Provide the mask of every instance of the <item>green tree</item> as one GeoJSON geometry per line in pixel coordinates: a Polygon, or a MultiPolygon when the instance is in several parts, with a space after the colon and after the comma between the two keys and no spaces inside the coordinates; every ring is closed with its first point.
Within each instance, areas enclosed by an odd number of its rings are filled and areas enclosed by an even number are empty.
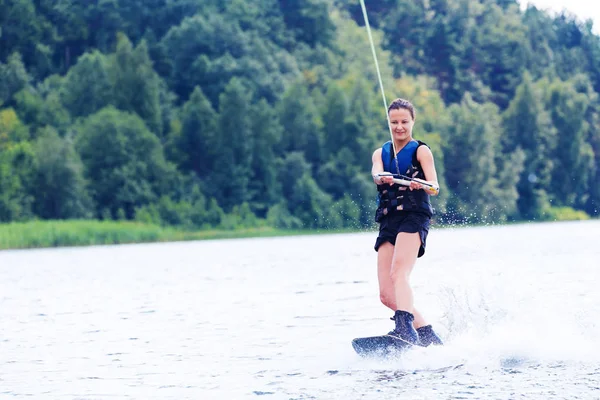
{"type": "Polygon", "coordinates": [[[329,158],[340,150],[341,146],[345,145],[348,141],[347,132],[344,127],[349,111],[349,106],[347,97],[343,89],[338,84],[334,83],[328,87],[326,98],[326,103],[322,117],[323,125],[323,133],[324,137],[323,144],[323,154],[325,158],[329,158]]]}
{"type": "Polygon", "coordinates": [[[80,57],[75,65],[66,74],[61,92],[61,99],[63,103],[73,117],[86,117],[113,103],[111,78],[109,71],[109,62],[105,56],[97,51],[85,54],[80,57]]]}
{"type": "Polygon", "coordinates": [[[582,205],[585,201],[577,201],[577,194],[588,192],[589,175],[592,170],[593,154],[590,146],[586,141],[589,131],[589,127],[586,121],[586,115],[590,106],[589,99],[586,93],[578,93],[572,82],[553,81],[550,86],[546,108],[549,110],[553,124],[557,131],[556,146],[552,157],[554,162],[549,190],[553,204],[557,206],[566,206],[573,207],[582,205]],[[565,193],[567,187],[574,188],[565,193]]]}
{"type": "Polygon", "coordinates": [[[53,74],[34,88],[30,87],[24,89],[14,95],[15,109],[25,124],[29,126],[31,132],[33,137],[37,137],[37,133],[42,127],[49,126],[57,130],[60,134],[64,134],[71,125],[71,116],[61,99],[61,93],[64,79],[53,74]]]}
{"type": "Polygon", "coordinates": [[[0,110],[0,150],[7,149],[15,143],[25,141],[29,139],[29,130],[21,121],[13,109],[9,108],[0,110]]]}
{"type": "MultiPolygon", "coordinates": [[[[458,66],[457,33],[452,31],[451,27],[448,21],[447,4],[439,4],[439,10],[436,10],[432,21],[430,21],[431,27],[427,32],[424,49],[426,58],[428,60],[427,72],[432,75],[437,79],[440,91],[443,97],[446,102],[455,102],[460,101],[461,95],[458,91],[455,83],[458,72],[458,66]]],[[[435,3],[447,3],[439,0],[435,3]]]]}
{"type": "Polygon", "coordinates": [[[519,148],[525,153],[524,168],[518,180],[518,188],[519,198],[517,203],[520,216],[526,219],[535,219],[540,217],[545,209],[549,206],[547,193],[551,179],[553,145],[555,134],[548,111],[544,111],[542,95],[534,84],[530,75],[525,72],[522,82],[516,91],[516,95],[503,115],[503,125],[505,132],[503,139],[504,151],[509,154],[519,148]]]}
{"type": "Polygon", "coordinates": [[[143,121],[137,115],[127,113],[108,107],[86,118],[78,128],[78,134],[76,138],[76,146],[85,167],[85,176],[90,183],[91,194],[96,206],[96,216],[109,215],[116,219],[120,211],[128,218],[133,218],[137,208],[155,201],[162,195],[169,193],[174,177],[174,169],[165,160],[162,148],[157,137],[148,130],[143,121]]]}
{"type": "Polygon", "coordinates": [[[312,164],[314,168],[322,161],[322,141],[321,122],[317,110],[313,103],[306,86],[302,83],[297,83],[288,90],[284,95],[280,104],[279,112],[281,124],[284,129],[284,134],[282,138],[282,149],[285,151],[301,151],[304,155],[305,159],[312,164]]]}
{"type": "Polygon", "coordinates": [[[7,64],[0,63],[0,106],[9,102],[14,94],[24,88],[31,80],[31,78],[27,72],[19,53],[13,53],[8,59],[7,64]]]}
{"type": "Polygon", "coordinates": [[[50,73],[59,74],[64,74],[77,60],[80,55],[85,53],[88,48],[88,39],[98,30],[92,28],[87,19],[88,12],[96,6],[85,1],[79,0],[62,0],[58,1],[48,0],[36,0],[36,11],[38,15],[38,20],[41,20],[45,26],[52,30],[52,35],[48,36],[51,42],[49,46],[51,62],[50,73]]]}
{"type": "Polygon", "coordinates": [[[600,35],[595,34],[593,30],[595,26],[589,20],[585,25],[584,34],[582,41],[582,48],[587,60],[587,68],[585,73],[591,80],[594,90],[598,93],[600,93],[600,35]]]}
{"type": "Polygon", "coordinates": [[[301,178],[306,174],[310,174],[311,166],[306,160],[303,153],[295,151],[297,152],[284,152],[283,158],[277,158],[276,171],[278,171],[278,181],[283,183],[282,188],[282,192],[285,199],[289,201],[292,200],[293,194],[293,189],[301,178]]]}
{"type": "Polygon", "coordinates": [[[293,186],[291,196],[288,200],[288,204],[291,214],[298,218],[303,224],[303,228],[339,228],[339,223],[329,220],[330,210],[332,203],[331,197],[321,190],[309,173],[305,173],[293,186]]]}
{"type": "Polygon", "coordinates": [[[31,218],[31,206],[34,198],[30,195],[32,167],[34,157],[32,153],[30,142],[18,142],[6,148],[0,148],[0,222],[7,222],[25,220],[31,218]]]}
{"type": "Polygon", "coordinates": [[[284,20],[288,28],[295,36],[297,40],[307,43],[310,46],[316,46],[317,44],[328,45],[332,39],[334,30],[334,26],[329,15],[329,7],[326,1],[322,0],[279,0],[280,8],[283,14],[284,20]]]}
{"type": "Polygon", "coordinates": [[[320,187],[333,197],[333,199],[337,200],[343,197],[351,188],[348,187],[350,181],[356,173],[365,172],[357,170],[352,152],[346,147],[341,147],[334,157],[330,158],[328,162],[321,165],[316,176],[320,187]]]}
{"type": "Polygon", "coordinates": [[[393,58],[394,70],[398,76],[405,74],[416,75],[424,73],[424,66],[427,64],[425,55],[423,51],[426,47],[425,41],[427,40],[428,28],[428,11],[426,2],[422,0],[402,2],[402,6],[390,7],[386,10],[382,29],[385,34],[385,47],[398,56],[393,58]],[[403,32],[399,36],[398,32],[403,32]]]}
{"type": "MultiPolygon", "coordinates": [[[[165,50],[171,62],[171,67],[170,85],[181,98],[187,99],[196,86],[201,86],[201,78],[193,73],[192,66],[197,72],[205,73],[209,63],[216,50],[215,25],[229,26],[222,16],[216,14],[211,20],[199,14],[193,17],[184,19],[179,26],[173,26],[161,41],[161,45],[165,50]]],[[[234,30],[235,35],[233,39],[240,39],[241,44],[245,40],[234,30]]],[[[217,99],[211,98],[213,105],[217,104],[217,99]]],[[[228,26],[229,30],[235,29],[228,26]]]]}
{"type": "MultiPolygon", "coordinates": [[[[297,56],[305,78],[309,82],[321,82],[322,86],[328,86],[331,79],[347,82],[341,85],[348,91],[352,83],[361,81],[367,83],[362,94],[365,102],[374,100],[381,104],[381,94],[372,84],[378,81],[378,77],[373,58],[370,42],[362,21],[362,13],[358,24],[354,21],[344,18],[338,13],[332,13],[332,20],[335,24],[337,33],[335,42],[331,50],[318,48],[313,51],[317,54],[307,54],[305,62],[302,53],[297,56]]],[[[391,65],[394,59],[393,53],[384,49],[382,44],[385,39],[381,31],[373,30],[372,34],[383,84],[385,88],[393,87],[394,77],[394,71],[391,65]]]]}
{"type": "Polygon", "coordinates": [[[35,76],[40,62],[40,57],[45,49],[44,42],[51,35],[45,36],[48,26],[44,26],[43,21],[37,16],[35,4],[32,0],[5,0],[0,3],[0,27],[2,27],[2,33],[0,36],[0,62],[7,60],[10,54],[19,53],[28,69],[35,76]]]}
{"type": "Polygon", "coordinates": [[[591,215],[598,215],[600,212],[600,189],[597,183],[600,182],[600,108],[598,105],[599,94],[594,91],[592,79],[585,74],[579,74],[570,80],[578,94],[586,95],[587,109],[585,116],[585,125],[587,128],[587,132],[581,153],[582,168],[586,168],[588,180],[587,184],[581,186],[576,188],[577,194],[575,207],[584,210],[591,215]]]}
{"type": "Polygon", "coordinates": [[[20,120],[13,109],[0,110],[0,221],[7,222],[14,220],[21,220],[28,219],[31,215],[31,204],[33,200],[31,193],[34,156],[29,140],[29,132],[27,128],[20,120]]]}
{"type": "Polygon", "coordinates": [[[162,134],[162,116],[160,108],[160,99],[161,79],[153,69],[152,63],[149,57],[147,44],[143,41],[134,49],[128,38],[123,35],[119,35],[115,54],[111,59],[111,76],[113,88],[114,105],[124,111],[135,112],[144,120],[151,131],[158,135],[162,134]]]}
{"type": "Polygon", "coordinates": [[[357,228],[361,227],[361,213],[360,206],[350,195],[346,195],[339,200],[333,203],[330,210],[329,217],[330,220],[338,219],[339,227],[348,228],[357,228]]]}
{"type": "Polygon", "coordinates": [[[449,213],[453,216],[473,222],[485,221],[493,215],[495,220],[505,218],[507,214],[506,210],[513,211],[516,197],[498,196],[507,190],[500,190],[500,183],[498,170],[496,162],[496,154],[500,149],[501,120],[498,108],[490,103],[477,105],[467,93],[460,105],[454,105],[449,109],[451,122],[447,131],[448,136],[444,144],[444,160],[446,164],[445,175],[448,186],[454,195],[450,197],[448,205],[449,213]]]}
{"type": "Polygon", "coordinates": [[[252,175],[251,167],[252,163],[252,152],[255,138],[252,129],[250,109],[252,94],[248,92],[242,81],[234,78],[227,86],[225,91],[221,96],[219,102],[218,130],[215,139],[215,149],[219,149],[215,157],[214,170],[208,178],[208,186],[214,196],[226,212],[230,212],[234,205],[239,205],[250,200],[250,193],[249,186],[252,175]]]}
{"type": "Polygon", "coordinates": [[[555,35],[554,68],[559,78],[566,80],[572,75],[580,72],[584,72],[588,63],[586,57],[585,51],[582,47],[584,35],[581,28],[581,24],[575,16],[567,12],[563,12],[553,19],[553,28],[555,35]]]}
{"type": "Polygon", "coordinates": [[[542,10],[530,5],[523,14],[522,20],[527,29],[526,33],[527,37],[527,44],[530,49],[526,66],[535,79],[539,79],[554,68],[554,50],[551,45],[556,42],[556,33],[553,26],[552,17],[542,10]]]}
{"type": "MultiPolygon", "coordinates": [[[[276,100],[285,89],[285,76],[298,73],[296,63],[287,51],[269,40],[252,24],[248,26],[235,18],[228,16],[228,10],[216,13],[204,12],[183,20],[180,25],[173,27],[161,40],[160,45],[170,59],[171,66],[169,79],[171,88],[183,99],[187,99],[196,86],[201,86],[215,108],[218,107],[219,96],[232,78],[244,79],[249,88],[259,97],[263,97],[270,101],[276,100]]],[[[227,6],[231,10],[236,8],[227,6]]]]}
{"type": "Polygon", "coordinates": [[[358,167],[370,175],[371,163],[371,157],[373,150],[387,140],[389,134],[389,130],[386,117],[387,109],[383,107],[380,99],[365,80],[360,78],[351,83],[350,87],[346,89],[349,93],[349,116],[345,121],[345,129],[348,129],[347,140],[345,144],[352,151],[358,167]]]}
{"type": "Polygon", "coordinates": [[[181,116],[181,130],[176,137],[171,138],[177,154],[177,161],[183,171],[194,171],[199,177],[206,177],[209,172],[213,170],[215,154],[217,150],[215,146],[217,140],[216,136],[217,122],[217,114],[214,110],[200,87],[196,87],[189,100],[184,104],[181,116]]]}
{"type": "Polygon", "coordinates": [[[33,209],[35,214],[44,219],[56,219],[85,218],[91,216],[91,200],[88,194],[88,188],[83,175],[83,165],[80,158],[75,149],[71,138],[61,138],[53,128],[46,128],[33,146],[36,159],[33,189],[34,200],[33,209]]]}
{"type": "Polygon", "coordinates": [[[252,150],[251,175],[249,184],[250,198],[250,205],[254,213],[261,217],[265,217],[270,207],[278,201],[281,197],[281,186],[285,183],[278,181],[276,162],[276,151],[282,135],[283,129],[280,124],[278,115],[272,107],[262,98],[260,101],[251,107],[251,127],[254,138],[252,150]]]}
{"type": "Polygon", "coordinates": [[[479,23],[472,41],[472,47],[468,50],[472,55],[471,63],[476,66],[478,74],[484,85],[489,86],[492,92],[490,99],[504,111],[512,98],[525,70],[526,61],[529,57],[528,47],[526,45],[526,29],[521,20],[519,7],[515,4],[505,9],[497,5],[487,3],[482,9],[482,14],[478,17],[479,23]]]}
{"type": "Polygon", "coordinates": [[[589,195],[584,207],[585,211],[591,215],[597,216],[600,215],[600,185],[597,184],[600,182],[600,129],[598,128],[600,125],[600,109],[591,114],[590,118],[593,122],[593,123],[589,140],[594,156],[593,165],[590,173],[589,174],[589,195]]]}

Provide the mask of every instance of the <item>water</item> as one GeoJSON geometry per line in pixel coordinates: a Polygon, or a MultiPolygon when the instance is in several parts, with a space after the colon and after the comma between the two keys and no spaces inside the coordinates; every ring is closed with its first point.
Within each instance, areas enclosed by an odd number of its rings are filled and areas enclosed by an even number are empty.
{"type": "Polygon", "coordinates": [[[418,261],[413,277],[417,305],[446,341],[446,347],[413,349],[400,357],[384,360],[359,358],[349,345],[353,337],[380,334],[392,329],[391,312],[379,304],[375,268],[374,233],[60,249],[0,252],[0,398],[67,399],[530,399],[600,399],[599,257],[600,221],[431,230],[427,255],[418,261]]]}

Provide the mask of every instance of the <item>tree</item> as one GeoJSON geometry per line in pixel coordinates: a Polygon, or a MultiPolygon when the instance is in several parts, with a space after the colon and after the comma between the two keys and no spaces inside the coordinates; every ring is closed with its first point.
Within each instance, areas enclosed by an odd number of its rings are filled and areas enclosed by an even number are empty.
{"type": "Polygon", "coordinates": [[[585,210],[589,215],[596,215],[600,214],[600,185],[597,184],[600,182],[600,109],[598,105],[599,94],[594,91],[593,84],[593,79],[583,74],[579,74],[570,80],[578,94],[586,95],[587,109],[585,116],[585,125],[587,128],[587,132],[581,153],[582,157],[582,168],[586,168],[586,173],[588,180],[587,184],[581,186],[574,189],[577,193],[575,207],[585,210]]]}
{"type": "Polygon", "coordinates": [[[555,47],[556,45],[554,68],[559,78],[566,81],[573,73],[585,72],[588,61],[584,49],[582,48],[583,40],[583,34],[580,23],[575,16],[567,12],[563,12],[554,18],[553,25],[553,29],[555,33],[555,47]]]}
{"type": "Polygon", "coordinates": [[[25,141],[29,139],[29,130],[21,121],[13,109],[9,108],[0,110],[0,151],[10,148],[15,143],[25,141]]]}
{"type": "Polygon", "coordinates": [[[231,211],[234,205],[239,205],[250,200],[249,186],[252,175],[251,167],[252,163],[252,151],[255,139],[251,121],[250,107],[252,96],[240,79],[233,79],[226,88],[224,93],[220,96],[219,105],[218,128],[215,140],[215,147],[218,151],[215,157],[214,169],[207,179],[209,189],[225,211],[231,211]]]}
{"type": "Polygon", "coordinates": [[[270,207],[274,205],[281,197],[281,187],[286,183],[278,181],[276,162],[276,158],[279,154],[280,150],[279,144],[283,130],[275,111],[265,100],[263,98],[251,108],[252,121],[251,126],[254,138],[252,150],[251,175],[249,184],[250,200],[250,205],[254,213],[261,217],[265,217],[270,207]]]}
{"type": "Polygon", "coordinates": [[[31,78],[27,72],[19,53],[13,53],[9,58],[6,64],[0,63],[0,106],[9,102],[14,94],[24,88],[31,80],[31,78]]]}
{"type": "Polygon", "coordinates": [[[114,100],[113,104],[118,108],[124,111],[135,112],[143,119],[150,130],[160,136],[162,132],[162,117],[159,100],[160,100],[161,79],[153,69],[145,41],[143,41],[134,49],[128,38],[123,35],[118,35],[117,48],[115,53],[111,58],[111,76],[114,100]]]}
{"type": "Polygon", "coordinates": [[[35,87],[27,87],[14,95],[15,109],[25,124],[28,125],[32,133],[32,137],[37,137],[38,131],[44,127],[49,126],[57,130],[63,136],[70,126],[72,121],[71,115],[61,99],[61,95],[63,84],[63,78],[56,75],[52,75],[35,87]]]}
{"type": "Polygon", "coordinates": [[[285,151],[299,151],[303,153],[306,160],[312,164],[314,168],[322,161],[322,132],[321,132],[319,116],[306,87],[303,83],[295,83],[284,95],[280,104],[279,112],[281,125],[284,127],[284,134],[282,138],[282,149],[285,151]]]}
{"type": "Polygon", "coordinates": [[[0,25],[2,28],[2,33],[0,36],[0,62],[7,60],[10,54],[17,53],[21,55],[25,65],[35,74],[38,63],[43,41],[48,38],[44,36],[46,32],[43,22],[36,13],[35,5],[32,0],[8,0],[0,3],[0,25]]]}
{"type": "Polygon", "coordinates": [[[156,201],[160,196],[169,192],[174,173],[173,167],[165,161],[161,145],[157,137],[149,131],[141,118],[134,114],[127,113],[108,107],[86,118],[77,129],[76,146],[85,167],[85,176],[90,183],[92,197],[96,206],[96,218],[108,214],[113,218],[124,212],[126,218],[133,218],[136,208],[156,201]]]}
{"type": "Polygon", "coordinates": [[[423,51],[426,47],[425,41],[427,40],[428,28],[429,21],[427,16],[428,12],[425,0],[404,1],[401,6],[391,7],[383,13],[384,17],[383,30],[385,33],[385,47],[398,56],[391,59],[397,76],[404,74],[416,75],[424,73],[424,66],[428,63],[423,51]],[[403,32],[399,36],[398,32],[403,32]]]}
{"type": "Polygon", "coordinates": [[[503,115],[503,126],[505,130],[503,137],[504,152],[509,154],[520,148],[525,154],[524,168],[518,180],[518,188],[519,198],[517,203],[519,212],[522,218],[529,219],[539,218],[548,205],[547,191],[550,185],[552,164],[551,155],[553,151],[552,145],[554,140],[555,132],[548,114],[544,109],[541,94],[534,84],[529,73],[524,73],[522,82],[516,91],[516,95],[503,115]]]}
{"type": "Polygon", "coordinates": [[[195,86],[201,86],[214,107],[218,109],[218,100],[226,85],[234,78],[244,79],[249,88],[258,96],[272,102],[279,98],[285,89],[286,78],[299,73],[296,62],[288,52],[268,39],[259,23],[248,24],[245,17],[240,21],[229,13],[236,14],[235,7],[228,3],[226,10],[218,13],[204,12],[183,20],[180,25],[173,27],[161,40],[160,45],[169,57],[171,61],[170,85],[180,98],[187,99],[195,86]]]}
{"type": "Polygon", "coordinates": [[[0,150],[0,222],[6,222],[28,220],[31,216],[31,205],[34,200],[30,194],[31,183],[30,178],[32,171],[33,156],[29,142],[22,142],[13,145],[6,149],[0,150]]]}
{"type": "Polygon", "coordinates": [[[347,132],[344,127],[349,111],[349,106],[347,96],[341,87],[334,82],[328,89],[326,97],[326,103],[322,117],[324,138],[323,143],[323,157],[329,158],[336,154],[347,142],[348,138],[347,132]]]}
{"type": "Polygon", "coordinates": [[[329,15],[329,7],[326,1],[322,0],[279,0],[279,5],[288,29],[293,32],[297,40],[304,42],[313,47],[319,44],[327,46],[333,37],[334,27],[329,15]]]}
{"type": "Polygon", "coordinates": [[[309,173],[304,173],[292,188],[292,193],[291,197],[288,201],[290,212],[295,216],[301,220],[305,229],[324,228],[338,228],[339,224],[335,223],[331,224],[329,220],[330,210],[332,203],[331,197],[321,190],[309,173]]]}
{"type": "Polygon", "coordinates": [[[444,144],[445,177],[449,188],[453,193],[448,202],[449,213],[455,217],[471,221],[484,221],[494,215],[493,220],[505,218],[508,211],[513,211],[516,198],[499,197],[500,190],[496,154],[500,149],[500,131],[501,122],[498,108],[490,103],[477,105],[467,93],[460,105],[453,105],[450,109],[450,124],[447,131],[448,136],[444,144]]]}
{"type": "Polygon", "coordinates": [[[29,141],[29,134],[27,127],[23,125],[12,108],[0,110],[0,222],[9,222],[15,220],[25,220],[31,216],[31,204],[33,200],[30,194],[31,180],[33,169],[34,156],[29,141]]]}
{"type": "Polygon", "coordinates": [[[196,87],[189,100],[184,104],[181,116],[181,130],[176,137],[171,138],[177,153],[176,160],[183,171],[192,171],[202,178],[206,177],[215,165],[215,154],[217,150],[215,147],[217,139],[217,114],[214,110],[200,87],[196,87]]]}
{"type": "Polygon", "coordinates": [[[552,171],[551,184],[549,190],[553,204],[557,206],[567,206],[571,207],[582,206],[585,202],[577,199],[577,194],[588,193],[589,175],[592,171],[593,155],[590,145],[585,142],[589,132],[589,127],[586,121],[586,116],[590,105],[587,93],[577,93],[572,82],[555,81],[550,85],[546,108],[550,113],[553,124],[557,131],[556,140],[556,145],[553,156],[554,163],[552,171]],[[564,188],[571,187],[574,188],[565,194],[564,188]]]}
{"type": "Polygon", "coordinates": [[[513,98],[516,88],[521,80],[529,54],[526,45],[526,29],[521,22],[520,11],[518,5],[511,5],[508,9],[504,9],[494,4],[489,4],[482,8],[481,14],[478,18],[478,23],[474,29],[474,36],[471,40],[471,47],[468,51],[471,55],[471,62],[483,84],[489,87],[492,92],[490,99],[504,111],[508,105],[509,101],[513,98]]]}
{"type": "Polygon", "coordinates": [[[75,65],[70,69],[65,77],[61,92],[61,98],[62,102],[69,111],[73,117],[86,117],[113,103],[113,97],[112,92],[113,84],[110,76],[108,59],[98,51],[84,54],[80,57],[75,65]]]}
{"type": "Polygon", "coordinates": [[[35,214],[44,219],[56,219],[85,218],[91,215],[92,204],[88,192],[88,187],[83,175],[83,165],[80,158],[75,149],[71,138],[61,138],[56,131],[51,128],[46,128],[34,145],[35,158],[36,162],[35,166],[34,183],[32,188],[34,200],[33,209],[35,214]]]}
{"type": "Polygon", "coordinates": [[[311,165],[306,160],[303,153],[295,151],[296,152],[283,152],[283,157],[277,159],[277,166],[276,171],[278,171],[277,180],[286,183],[282,185],[282,194],[286,200],[291,201],[293,197],[293,188],[303,175],[308,174],[310,175],[311,165]]]}
{"type": "Polygon", "coordinates": [[[554,54],[553,45],[556,41],[556,32],[554,28],[551,16],[534,6],[529,5],[523,15],[522,20],[527,29],[526,33],[527,37],[527,44],[530,49],[527,62],[526,67],[535,79],[539,79],[549,71],[554,70],[554,54]]]}
{"type": "Polygon", "coordinates": [[[455,84],[457,75],[458,63],[458,57],[456,33],[452,31],[447,20],[447,14],[444,12],[437,12],[430,23],[431,27],[427,34],[425,42],[425,56],[428,61],[427,72],[432,75],[437,79],[440,91],[445,101],[450,103],[460,101],[460,95],[455,84]]]}
{"type": "Polygon", "coordinates": [[[588,61],[587,64],[587,69],[585,72],[591,79],[594,90],[598,93],[600,93],[600,36],[593,32],[593,24],[589,20],[585,25],[584,37],[582,39],[582,49],[588,61]]]}

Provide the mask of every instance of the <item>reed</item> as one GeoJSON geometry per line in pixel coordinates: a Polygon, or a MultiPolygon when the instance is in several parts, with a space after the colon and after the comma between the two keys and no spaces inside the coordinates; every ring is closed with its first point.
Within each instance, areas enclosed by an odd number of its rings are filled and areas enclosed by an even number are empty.
{"type": "Polygon", "coordinates": [[[248,228],[231,230],[205,230],[191,231],[138,222],[117,221],[79,220],[67,220],[63,221],[34,221],[4,224],[0,224],[0,250],[13,249],[40,248],[71,246],[80,246],[175,241],[200,240],[227,238],[260,237],[281,236],[315,233],[301,230],[284,230],[267,227],[248,228]]]}

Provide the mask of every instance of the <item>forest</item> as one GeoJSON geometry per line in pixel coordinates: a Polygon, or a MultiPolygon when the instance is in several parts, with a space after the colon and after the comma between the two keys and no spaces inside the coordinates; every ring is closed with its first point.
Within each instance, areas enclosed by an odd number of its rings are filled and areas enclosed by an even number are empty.
{"type": "MultiPolygon", "coordinates": [[[[42,220],[99,220],[134,221],[190,230],[217,229],[231,230],[262,225],[285,229],[361,229],[373,226],[377,192],[370,175],[372,152],[390,138],[384,108],[359,0],[0,0],[0,223],[42,220]]],[[[400,96],[416,104],[415,138],[428,143],[435,157],[442,194],[434,199],[435,219],[443,224],[480,224],[598,217],[600,208],[600,40],[591,23],[564,13],[555,16],[531,6],[523,11],[515,0],[366,0],[388,102],[400,96]]]]}

